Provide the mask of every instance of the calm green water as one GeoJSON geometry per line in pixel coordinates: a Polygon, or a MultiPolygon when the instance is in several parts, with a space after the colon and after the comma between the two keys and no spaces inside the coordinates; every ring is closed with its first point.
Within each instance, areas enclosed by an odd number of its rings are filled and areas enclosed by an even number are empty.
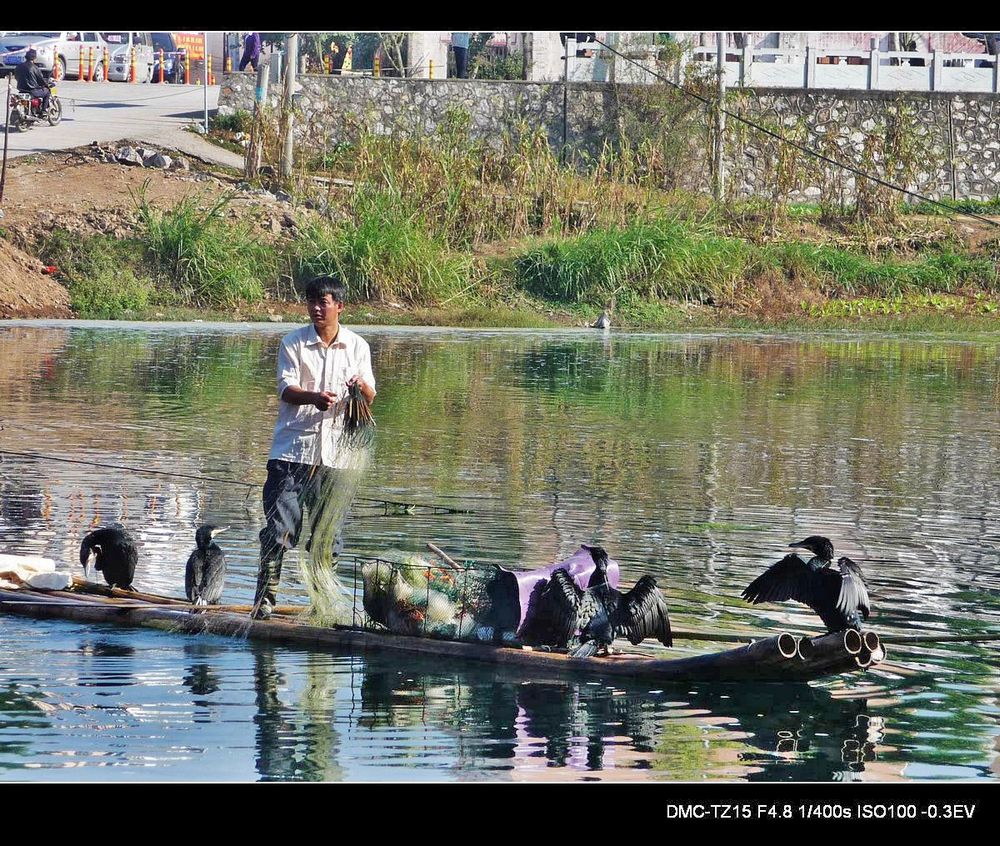
{"type": "MultiPolygon", "coordinates": [[[[794,605],[747,607],[738,592],[796,539],[819,532],[866,568],[880,633],[1000,631],[998,492],[1000,449],[1000,345],[869,339],[861,340],[373,329],[362,332],[371,342],[379,386],[377,456],[361,495],[474,508],[475,516],[422,513],[392,516],[359,502],[346,531],[347,552],[419,551],[432,539],[458,557],[531,568],[568,556],[582,542],[601,542],[621,564],[628,582],[651,572],[667,593],[675,627],[811,628],[819,621],[794,605]]],[[[433,779],[437,780],[708,779],[789,780],[996,779],[1000,690],[997,647],[960,644],[891,650],[893,668],[805,685],[682,685],[661,690],[622,682],[528,682],[481,668],[403,659],[261,647],[237,641],[0,616],[0,778],[52,780],[433,779]]],[[[273,383],[277,342],[287,326],[0,324],[0,447],[234,481],[172,478],[0,455],[0,550],[77,561],[80,539],[95,520],[126,522],[141,545],[137,588],[180,595],[195,525],[207,521],[233,525],[221,539],[229,561],[228,602],[250,601],[256,572],[259,490],[277,404],[273,383]]],[[[305,601],[294,554],[285,570],[282,601],[305,601]]]]}

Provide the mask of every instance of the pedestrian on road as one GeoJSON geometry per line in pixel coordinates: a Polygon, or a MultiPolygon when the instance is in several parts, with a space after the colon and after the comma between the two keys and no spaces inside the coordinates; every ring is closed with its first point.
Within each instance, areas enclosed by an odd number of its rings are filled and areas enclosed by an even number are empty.
{"type": "MultiPolygon", "coordinates": [[[[267,620],[275,605],[284,551],[297,545],[302,527],[304,507],[309,509],[311,527],[307,550],[324,527],[324,509],[332,490],[348,478],[350,455],[338,446],[350,386],[356,384],[369,404],[376,396],[369,344],[339,322],[346,303],[346,284],[336,276],[318,276],[307,284],[305,294],[307,308],[312,324],[285,335],[279,349],[277,374],[280,405],[267,467],[267,477],[263,491],[263,504],[266,526],[260,531],[260,563],[252,617],[267,620]]],[[[332,553],[334,562],[341,549],[340,526],[336,526],[332,553]]]]}
{"type": "Polygon", "coordinates": [[[261,40],[258,32],[251,32],[246,34],[244,41],[244,50],[239,67],[240,72],[244,71],[245,67],[250,64],[254,72],[258,71],[259,58],[261,50],[261,40]]]}
{"type": "Polygon", "coordinates": [[[452,46],[455,54],[456,72],[457,78],[465,79],[468,75],[467,60],[468,62],[468,50],[470,42],[470,32],[452,32],[452,46]]]}

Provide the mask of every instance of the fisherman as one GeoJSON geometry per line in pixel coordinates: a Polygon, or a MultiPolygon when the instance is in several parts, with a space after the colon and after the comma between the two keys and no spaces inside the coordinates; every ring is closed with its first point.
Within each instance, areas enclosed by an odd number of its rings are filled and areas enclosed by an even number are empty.
{"type": "MultiPolygon", "coordinates": [[[[258,579],[252,617],[266,620],[274,609],[284,551],[297,545],[302,526],[304,505],[309,509],[312,528],[306,549],[310,549],[318,527],[323,525],[323,507],[348,466],[346,450],[337,449],[349,387],[356,384],[369,404],[376,396],[369,344],[339,322],[346,303],[346,284],[336,276],[319,276],[308,282],[304,293],[311,324],[283,337],[278,356],[277,376],[280,405],[267,467],[263,501],[266,525],[259,534],[261,546],[258,579]]],[[[333,550],[334,561],[343,546],[338,525],[333,550]]]]}

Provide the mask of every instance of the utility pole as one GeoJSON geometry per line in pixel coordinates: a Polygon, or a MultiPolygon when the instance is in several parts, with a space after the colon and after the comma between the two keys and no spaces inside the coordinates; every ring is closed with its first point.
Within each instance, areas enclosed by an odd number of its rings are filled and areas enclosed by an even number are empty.
{"type": "Polygon", "coordinates": [[[287,35],[286,44],[285,69],[285,86],[283,108],[283,144],[280,169],[282,179],[289,179],[292,173],[293,153],[293,128],[292,99],[295,83],[298,60],[298,36],[294,33],[287,35]]]}
{"type": "Polygon", "coordinates": [[[250,179],[256,176],[261,166],[263,146],[262,136],[263,132],[262,125],[264,118],[264,113],[267,103],[270,68],[269,58],[263,58],[258,67],[256,81],[254,110],[250,136],[250,143],[247,149],[245,164],[245,178],[250,179]]]}
{"type": "Polygon", "coordinates": [[[208,89],[209,85],[208,64],[209,51],[208,40],[208,33],[203,31],[204,47],[203,63],[204,89],[204,128],[206,136],[209,130],[208,109],[208,89]]]}
{"type": "Polygon", "coordinates": [[[717,32],[717,64],[718,94],[715,119],[714,160],[714,169],[713,192],[716,202],[721,202],[724,194],[725,186],[724,161],[725,105],[725,65],[724,32],[717,32]]]}
{"type": "Polygon", "coordinates": [[[568,154],[568,87],[571,75],[571,54],[575,57],[576,49],[576,44],[575,37],[571,39],[568,35],[565,42],[564,65],[563,106],[562,147],[560,159],[564,164],[567,160],[568,154]]]}

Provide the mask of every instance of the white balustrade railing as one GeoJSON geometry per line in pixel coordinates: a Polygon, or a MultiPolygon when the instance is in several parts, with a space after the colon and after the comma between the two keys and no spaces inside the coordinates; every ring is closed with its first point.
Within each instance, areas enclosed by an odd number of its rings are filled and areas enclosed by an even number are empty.
{"type": "MultiPolygon", "coordinates": [[[[928,53],[830,48],[822,50],[807,47],[803,50],[784,50],[750,47],[728,51],[724,67],[727,86],[823,89],[906,91],[927,91],[999,93],[1000,89],[997,57],[989,54],[946,53],[934,50],[928,53]]],[[[698,47],[689,51],[688,56],[694,63],[715,66],[717,50],[713,47],[698,47]]]]}

